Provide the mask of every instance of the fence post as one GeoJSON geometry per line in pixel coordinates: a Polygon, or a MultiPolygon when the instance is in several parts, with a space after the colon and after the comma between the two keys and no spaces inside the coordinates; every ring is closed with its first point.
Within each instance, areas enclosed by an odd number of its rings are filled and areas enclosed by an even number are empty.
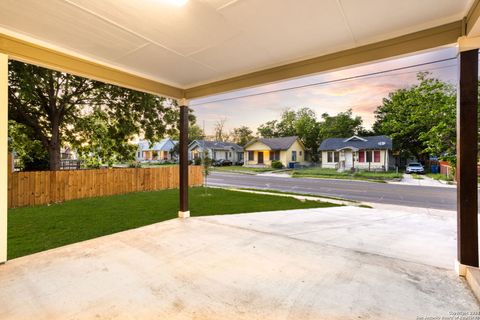
{"type": "Polygon", "coordinates": [[[3,159],[0,168],[0,246],[0,263],[6,262],[7,258],[7,232],[8,198],[8,163],[6,163],[8,160],[8,56],[4,54],[0,54],[0,159],[3,159]]]}

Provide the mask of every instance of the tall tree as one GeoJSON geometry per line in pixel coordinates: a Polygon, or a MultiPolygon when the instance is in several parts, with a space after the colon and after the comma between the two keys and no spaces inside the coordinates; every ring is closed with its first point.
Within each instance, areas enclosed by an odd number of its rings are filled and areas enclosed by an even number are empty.
{"type": "Polygon", "coordinates": [[[49,156],[49,168],[57,171],[60,167],[60,149],[65,141],[76,147],[87,150],[89,155],[97,156],[107,153],[121,154],[127,152],[128,141],[135,135],[142,135],[152,141],[162,138],[166,134],[172,134],[177,130],[179,113],[175,102],[167,99],[118,87],[56,71],[14,61],[9,61],[9,118],[28,129],[32,139],[40,142],[49,156]],[[112,140],[107,143],[99,140],[107,136],[112,140]],[[102,134],[94,134],[97,130],[102,134]],[[96,138],[98,143],[92,143],[96,138]]]}
{"type": "Polygon", "coordinates": [[[248,142],[254,138],[253,133],[253,132],[249,127],[245,126],[240,126],[242,127],[235,128],[233,129],[231,134],[230,135],[232,138],[233,142],[234,142],[241,146],[245,146],[248,142]]]}
{"type": "Polygon", "coordinates": [[[228,138],[228,133],[226,132],[225,125],[227,120],[225,119],[227,118],[223,118],[218,120],[217,120],[214,127],[215,141],[227,141],[229,137],[228,138]]]}
{"type": "Polygon", "coordinates": [[[298,118],[299,114],[293,110],[289,108],[288,108],[283,111],[280,121],[277,124],[277,131],[279,136],[293,136],[297,134],[297,129],[296,122],[298,118]]]}
{"type": "Polygon", "coordinates": [[[277,130],[277,125],[278,121],[276,120],[272,120],[260,125],[257,129],[257,134],[264,138],[269,138],[278,137],[279,135],[278,128],[277,130]]]}
{"type": "Polygon", "coordinates": [[[394,140],[394,148],[407,155],[412,155],[420,158],[430,154],[434,154],[440,156],[448,154],[455,154],[456,93],[453,86],[433,77],[428,73],[421,72],[417,75],[418,83],[408,88],[400,89],[390,93],[388,97],[383,99],[383,104],[375,110],[376,121],[373,126],[375,132],[388,135],[394,140]]]}
{"type": "Polygon", "coordinates": [[[313,161],[317,160],[318,147],[319,145],[318,136],[319,124],[315,113],[312,109],[306,108],[302,108],[297,111],[290,109],[284,110],[279,121],[275,120],[269,121],[258,127],[257,131],[262,137],[266,138],[292,136],[298,136],[305,146],[306,150],[311,157],[313,161]]]}
{"type": "Polygon", "coordinates": [[[346,111],[341,112],[334,116],[331,116],[326,113],[322,114],[320,123],[319,128],[319,133],[318,137],[320,142],[328,138],[339,137],[349,137],[358,134],[364,130],[362,126],[363,121],[360,116],[353,116],[351,108],[346,111]]]}
{"type": "Polygon", "coordinates": [[[318,150],[319,144],[318,133],[320,125],[317,119],[316,113],[312,110],[308,108],[303,108],[297,111],[294,123],[295,129],[295,135],[298,136],[305,146],[307,152],[311,157],[312,161],[316,162],[318,159],[318,150]]]}
{"type": "MultiPolygon", "coordinates": [[[[190,120],[188,130],[188,141],[191,142],[195,140],[201,140],[205,138],[205,135],[203,129],[196,123],[195,118],[191,119],[190,120]]],[[[179,133],[177,132],[173,134],[172,133],[171,138],[174,140],[179,140],[179,133]]]]}

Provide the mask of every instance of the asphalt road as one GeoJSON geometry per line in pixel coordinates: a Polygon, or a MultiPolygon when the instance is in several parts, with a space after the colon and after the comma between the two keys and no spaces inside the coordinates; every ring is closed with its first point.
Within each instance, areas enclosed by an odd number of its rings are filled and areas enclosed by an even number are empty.
{"type": "Polygon", "coordinates": [[[253,175],[213,172],[208,178],[208,185],[217,186],[223,186],[264,189],[268,189],[337,197],[366,202],[391,204],[416,207],[449,210],[456,210],[456,188],[416,186],[401,185],[382,183],[358,181],[351,181],[320,179],[272,177],[253,175]]]}

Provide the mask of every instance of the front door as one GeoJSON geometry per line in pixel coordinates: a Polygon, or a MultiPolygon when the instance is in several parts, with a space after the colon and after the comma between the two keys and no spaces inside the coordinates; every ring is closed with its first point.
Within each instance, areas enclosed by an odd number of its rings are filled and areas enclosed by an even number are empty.
{"type": "Polygon", "coordinates": [[[353,152],[349,150],[345,150],[345,154],[344,152],[345,158],[345,169],[351,169],[353,165],[353,152]]]}
{"type": "Polygon", "coordinates": [[[264,162],[264,153],[262,152],[258,152],[258,164],[263,164],[264,162]]]}

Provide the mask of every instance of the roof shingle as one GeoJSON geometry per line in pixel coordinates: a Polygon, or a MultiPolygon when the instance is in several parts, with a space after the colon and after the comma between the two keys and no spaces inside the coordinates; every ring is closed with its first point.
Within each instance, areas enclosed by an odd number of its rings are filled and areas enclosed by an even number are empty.
{"type": "Polygon", "coordinates": [[[266,145],[272,150],[286,150],[290,148],[290,146],[299,138],[296,136],[288,136],[290,137],[269,138],[261,138],[255,139],[248,143],[245,147],[246,148],[250,145],[257,141],[262,143],[266,145]]]}
{"type": "Polygon", "coordinates": [[[318,151],[335,150],[351,147],[358,149],[392,149],[392,140],[389,136],[381,135],[379,136],[374,136],[358,137],[367,141],[363,141],[359,139],[354,139],[347,141],[346,140],[351,138],[333,138],[325,139],[321,144],[318,151]]]}

